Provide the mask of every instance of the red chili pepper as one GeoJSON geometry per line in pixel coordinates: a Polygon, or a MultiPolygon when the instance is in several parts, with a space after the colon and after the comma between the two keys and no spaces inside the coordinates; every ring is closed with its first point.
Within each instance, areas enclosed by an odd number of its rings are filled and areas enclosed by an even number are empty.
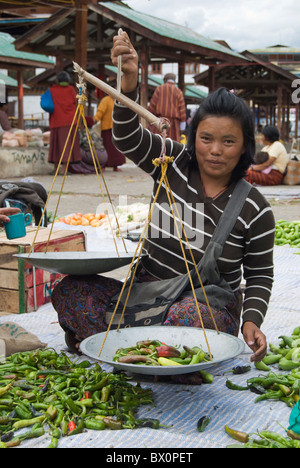
{"type": "Polygon", "coordinates": [[[166,346],[162,346],[156,347],[157,357],[179,357],[180,355],[180,351],[177,349],[171,346],[165,345],[166,346]]]}
{"type": "Polygon", "coordinates": [[[68,427],[69,431],[73,431],[76,427],[76,425],[74,421],[70,421],[68,424],[68,427]]]}
{"type": "Polygon", "coordinates": [[[85,399],[89,399],[93,397],[92,396],[90,392],[88,391],[84,391],[83,396],[80,400],[80,401],[85,399]]]}

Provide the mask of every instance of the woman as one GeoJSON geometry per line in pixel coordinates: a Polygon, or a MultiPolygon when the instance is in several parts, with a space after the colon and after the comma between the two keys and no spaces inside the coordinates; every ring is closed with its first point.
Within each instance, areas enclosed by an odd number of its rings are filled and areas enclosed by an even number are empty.
{"type": "MultiPolygon", "coordinates": [[[[183,225],[188,229],[194,256],[197,263],[202,257],[237,182],[242,179],[253,160],[255,140],[251,115],[245,103],[223,88],[208,96],[192,120],[188,149],[180,143],[167,139],[165,143],[166,155],[174,157],[174,162],[168,166],[168,179],[176,201],[181,208],[183,225]]],[[[273,283],[273,250],[275,225],[273,213],[268,203],[256,188],[250,187],[250,192],[218,261],[218,267],[223,278],[229,284],[234,297],[224,308],[212,310],[219,330],[235,335],[239,333],[241,312],[243,321],[242,330],[245,341],[253,351],[251,361],[259,361],[265,356],[267,346],[266,339],[260,328],[267,309],[273,283]],[[241,290],[242,268],[246,282],[245,296],[243,301],[241,290]]],[[[120,292],[122,284],[114,279],[98,277],[75,279],[67,277],[56,287],[52,295],[52,302],[58,313],[60,323],[68,335],[79,341],[88,336],[106,329],[106,313],[113,297],[120,292]]],[[[160,190],[156,205],[159,214],[164,214],[169,224],[159,223],[160,215],[152,219],[147,240],[144,245],[147,255],[141,261],[137,281],[158,281],[184,274],[186,269],[178,239],[174,234],[171,216],[167,209],[168,201],[165,190],[160,190]]],[[[154,194],[160,178],[161,169],[153,165],[152,160],[162,154],[164,143],[161,136],[153,134],[140,126],[138,115],[116,102],[114,112],[114,142],[123,153],[154,178],[154,194]]],[[[127,34],[113,38],[112,60],[115,65],[119,54],[123,56],[122,91],[133,100],[137,100],[138,59],[127,34]]],[[[172,305],[163,320],[162,325],[201,326],[194,299],[184,292],[172,305]]],[[[205,328],[214,328],[207,305],[199,303],[205,328]]]]}
{"type": "Polygon", "coordinates": [[[267,126],[262,131],[262,141],[265,146],[261,150],[268,153],[269,157],[263,164],[255,164],[248,170],[246,179],[249,183],[266,186],[277,185],[281,185],[285,174],[288,162],[288,154],[283,144],[279,140],[279,132],[277,128],[273,126],[267,126]],[[265,170],[270,168],[269,172],[265,170]]]}
{"type": "Polygon", "coordinates": [[[85,128],[83,122],[81,122],[78,134],[79,136],[81,154],[82,158],[81,162],[69,165],[69,172],[77,174],[96,174],[95,163],[99,173],[99,163],[102,171],[104,171],[108,156],[103,144],[103,140],[97,131],[93,130],[94,121],[92,117],[86,116],[85,118],[90,135],[90,139],[85,128]]]}
{"type": "Polygon", "coordinates": [[[125,163],[125,156],[117,150],[113,143],[112,138],[112,128],[113,124],[112,117],[114,102],[113,98],[110,96],[104,96],[101,100],[98,106],[96,114],[94,118],[95,123],[101,122],[101,135],[103,139],[103,143],[107,153],[108,157],[106,164],[106,167],[113,167],[113,171],[120,171],[119,167],[125,163]]]}
{"type": "MultiPolygon", "coordinates": [[[[76,126],[74,121],[74,126],[69,137],[70,128],[76,112],[77,104],[76,92],[74,88],[70,83],[70,76],[67,72],[63,71],[58,74],[58,83],[51,86],[50,90],[54,104],[54,112],[49,116],[50,138],[50,144],[48,161],[54,164],[55,169],[54,174],[56,171],[60,160],[63,153],[64,152],[63,158],[61,164],[66,164],[68,160],[71,151],[70,163],[81,161],[81,155],[78,134],[76,134],[73,149],[72,144],[76,126]]],[[[60,174],[64,174],[64,169],[60,165],[60,174]]]]}

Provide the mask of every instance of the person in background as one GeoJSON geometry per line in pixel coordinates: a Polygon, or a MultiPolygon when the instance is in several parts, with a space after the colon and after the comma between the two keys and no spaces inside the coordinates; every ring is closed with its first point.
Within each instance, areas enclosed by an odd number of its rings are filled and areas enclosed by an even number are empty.
{"type": "Polygon", "coordinates": [[[247,173],[246,180],[250,183],[265,186],[279,185],[282,184],[287,167],[289,157],[283,144],[279,140],[279,130],[274,126],[268,126],[262,129],[262,143],[265,145],[262,149],[263,152],[267,152],[269,157],[263,164],[253,164],[247,173]],[[268,173],[263,172],[271,166],[271,171],[268,173]]]}
{"type": "MultiPolygon", "coordinates": [[[[81,151],[82,159],[80,162],[69,165],[69,171],[72,173],[91,174],[95,174],[96,172],[93,158],[86,129],[85,128],[83,122],[81,122],[79,132],[80,147],[81,151]]],[[[89,129],[90,136],[95,150],[94,155],[98,160],[101,166],[101,170],[104,171],[105,167],[108,157],[103,143],[103,139],[97,131],[93,129],[94,121],[92,117],[86,116],[86,122],[89,129]]],[[[97,164],[97,168],[99,172],[99,167],[97,164]]]]}
{"type": "MultiPolygon", "coordinates": [[[[265,163],[269,158],[269,154],[265,151],[260,151],[256,153],[254,157],[254,164],[257,165],[265,163]]],[[[265,169],[261,171],[265,174],[269,174],[271,172],[272,168],[272,166],[269,166],[265,169]]]]}
{"type": "MultiPolygon", "coordinates": [[[[156,88],[150,101],[148,110],[156,116],[167,118],[170,122],[170,128],[167,135],[169,137],[173,140],[180,142],[181,137],[180,136],[182,132],[184,132],[186,125],[186,107],[183,92],[175,85],[176,75],[169,73],[164,76],[164,84],[156,88]]],[[[157,129],[151,127],[151,132],[158,133],[157,129]]]]}
{"type": "Polygon", "coordinates": [[[107,95],[102,98],[98,106],[94,119],[94,123],[101,122],[101,134],[103,141],[104,146],[106,150],[108,157],[106,164],[106,167],[113,167],[113,171],[120,171],[119,167],[125,163],[126,159],[124,155],[117,150],[113,143],[112,138],[112,133],[113,121],[112,116],[114,104],[114,99],[110,96],[107,95]]]}
{"type": "Polygon", "coordinates": [[[0,103],[0,127],[5,131],[9,131],[12,129],[8,116],[7,111],[8,107],[7,103],[0,103]]]}
{"type": "Polygon", "coordinates": [[[77,104],[76,92],[74,87],[70,83],[70,76],[66,71],[62,71],[57,75],[58,83],[51,86],[50,90],[54,104],[54,112],[49,116],[50,138],[49,154],[48,161],[54,164],[56,173],[56,171],[66,143],[68,141],[60,168],[60,175],[64,172],[62,165],[67,163],[71,149],[72,149],[70,163],[74,163],[81,160],[80,144],[78,135],[75,136],[74,146],[72,148],[72,144],[76,127],[74,121],[74,127],[69,137],[70,128],[76,112],[77,104]]]}
{"type": "Polygon", "coordinates": [[[20,211],[20,209],[18,208],[14,208],[8,207],[6,208],[0,208],[0,227],[1,227],[6,223],[10,222],[9,216],[11,216],[19,213],[20,211]]]}

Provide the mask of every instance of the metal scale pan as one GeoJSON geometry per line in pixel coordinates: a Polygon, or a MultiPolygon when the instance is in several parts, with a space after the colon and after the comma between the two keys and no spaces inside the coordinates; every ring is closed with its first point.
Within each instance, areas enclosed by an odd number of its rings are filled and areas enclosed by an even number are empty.
{"type": "Polygon", "coordinates": [[[109,331],[100,355],[99,354],[103,342],[105,338],[106,332],[100,333],[89,337],[80,343],[80,349],[85,355],[121,370],[132,373],[154,375],[175,375],[189,373],[203,369],[213,367],[225,361],[233,359],[243,352],[245,347],[243,341],[236,337],[225,333],[207,329],[205,331],[213,359],[210,361],[192,365],[168,366],[158,366],[127,364],[113,361],[113,358],[118,348],[123,348],[135,346],[136,342],[149,339],[161,341],[169,345],[182,347],[184,344],[190,347],[197,346],[201,346],[205,351],[207,348],[204,333],[202,328],[168,326],[147,326],[143,327],[135,327],[109,331]]]}
{"type": "Polygon", "coordinates": [[[116,251],[96,252],[89,251],[87,252],[49,252],[45,253],[41,252],[28,254],[16,254],[15,256],[29,263],[35,267],[55,273],[67,275],[88,275],[99,274],[111,271],[130,264],[134,256],[134,253],[123,253],[117,254],[116,251]]]}

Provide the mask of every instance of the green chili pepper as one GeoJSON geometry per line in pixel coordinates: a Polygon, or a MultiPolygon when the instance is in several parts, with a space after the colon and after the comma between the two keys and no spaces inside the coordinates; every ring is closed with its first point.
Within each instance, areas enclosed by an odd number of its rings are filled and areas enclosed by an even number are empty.
{"type": "Polygon", "coordinates": [[[271,354],[266,356],[262,359],[262,361],[266,366],[274,364],[278,362],[282,357],[282,355],[280,354],[271,354]]]}
{"type": "Polygon", "coordinates": [[[205,356],[205,353],[201,348],[197,353],[192,356],[192,361],[191,359],[190,365],[197,364],[203,361],[203,360],[205,356]]]}
{"type": "Polygon", "coordinates": [[[143,428],[144,427],[149,427],[153,429],[157,429],[160,427],[171,427],[169,426],[161,425],[159,420],[158,419],[150,418],[144,418],[140,419],[137,419],[134,421],[135,427],[143,428]]]}
{"type": "Polygon", "coordinates": [[[122,421],[114,419],[111,417],[105,417],[103,420],[106,426],[113,430],[119,430],[123,428],[123,424],[122,421]]]}
{"type": "Polygon", "coordinates": [[[243,366],[237,366],[232,369],[229,371],[224,372],[223,375],[227,374],[228,373],[233,373],[234,375],[238,375],[246,373],[250,371],[251,370],[251,366],[247,365],[243,366]]]}
{"type": "Polygon", "coordinates": [[[204,432],[204,431],[210,422],[211,420],[211,418],[207,416],[204,416],[200,418],[197,423],[197,428],[198,432],[204,432]]]}
{"type": "Polygon", "coordinates": [[[85,428],[93,430],[103,430],[107,428],[106,424],[102,421],[104,420],[90,419],[86,419],[84,423],[85,427],[85,428]]]}
{"type": "Polygon", "coordinates": [[[15,430],[33,425],[37,423],[43,423],[45,420],[45,416],[43,415],[41,416],[26,420],[21,420],[14,422],[12,427],[15,430]]]}
{"type": "Polygon", "coordinates": [[[56,407],[52,405],[50,405],[47,410],[46,413],[47,418],[51,420],[53,420],[57,415],[57,411],[58,411],[56,407]]]}
{"type": "Polygon", "coordinates": [[[6,393],[8,392],[12,385],[12,383],[9,383],[8,385],[2,388],[0,388],[0,397],[1,397],[6,393]]]}
{"type": "Polygon", "coordinates": [[[292,361],[285,358],[281,358],[278,364],[279,369],[287,371],[300,367],[299,363],[296,363],[292,361]]]}
{"type": "Polygon", "coordinates": [[[230,437],[241,442],[248,442],[249,438],[249,434],[246,433],[241,431],[234,430],[225,425],[225,431],[230,437]]]}
{"type": "Polygon", "coordinates": [[[101,402],[107,402],[110,394],[110,387],[106,386],[101,389],[101,402]]]}
{"type": "Polygon", "coordinates": [[[79,415],[81,413],[81,409],[80,406],[75,403],[72,399],[73,398],[68,397],[64,399],[64,402],[68,407],[74,414],[79,415]]]}
{"type": "Polygon", "coordinates": [[[27,420],[32,418],[32,414],[25,406],[20,403],[15,407],[15,411],[18,417],[21,419],[27,420]]]}
{"type": "Polygon", "coordinates": [[[203,382],[204,383],[208,384],[212,384],[214,380],[214,379],[213,375],[208,372],[203,370],[199,370],[199,373],[203,382]]]}
{"type": "Polygon", "coordinates": [[[263,400],[272,399],[279,399],[284,396],[282,391],[280,390],[276,391],[270,390],[264,394],[260,395],[256,398],[254,402],[257,403],[263,400]]]}
{"type": "Polygon", "coordinates": [[[277,338],[282,339],[282,341],[283,345],[291,348],[292,347],[292,343],[293,341],[292,337],[284,335],[282,335],[277,338]]]}
{"type": "Polygon", "coordinates": [[[262,431],[258,433],[260,434],[259,435],[264,438],[275,442],[278,444],[282,445],[282,447],[287,447],[288,443],[285,437],[275,432],[271,431],[262,431]]]}
{"type": "Polygon", "coordinates": [[[258,362],[255,362],[254,364],[256,369],[261,371],[268,372],[271,370],[270,367],[269,367],[262,361],[258,362]]]}
{"type": "Polygon", "coordinates": [[[58,443],[58,439],[56,437],[52,437],[51,440],[51,441],[47,448],[57,448],[58,443]]]}
{"type": "Polygon", "coordinates": [[[239,390],[237,391],[249,390],[249,389],[248,385],[247,387],[237,385],[232,382],[228,379],[226,381],[226,387],[232,390],[239,390]]]}

